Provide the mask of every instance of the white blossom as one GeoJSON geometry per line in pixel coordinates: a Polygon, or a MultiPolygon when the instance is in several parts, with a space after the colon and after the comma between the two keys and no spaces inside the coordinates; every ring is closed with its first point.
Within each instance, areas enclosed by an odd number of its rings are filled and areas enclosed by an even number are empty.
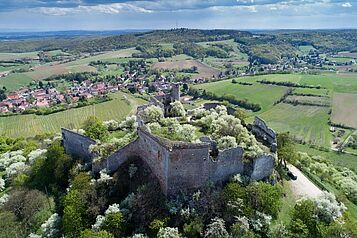
{"type": "Polygon", "coordinates": [[[4,191],[5,189],[5,181],[1,176],[0,178],[0,192],[4,191]]]}
{"type": "Polygon", "coordinates": [[[92,229],[95,230],[100,230],[100,228],[102,225],[105,219],[105,216],[101,215],[99,215],[96,217],[96,221],[94,225],[92,225],[92,229]]]}
{"type": "Polygon", "coordinates": [[[2,207],[8,200],[10,196],[7,194],[2,194],[4,195],[0,197],[0,207],[2,207]]]}
{"type": "Polygon", "coordinates": [[[229,236],[229,235],[225,227],[225,224],[223,219],[217,217],[213,219],[212,220],[210,224],[209,224],[205,233],[205,237],[208,238],[228,238],[229,236]]]}
{"type": "Polygon", "coordinates": [[[46,222],[41,225],[41,228],[43,232],[42,238],[55,238],[59,236],[60,232],[59,228],[60,224],[60,216],[56,213],[54,213],[46,222]]]}
{"type": "Polygon", "coordinates": [[[101,170],[99,174],[100,174],[100,178],[97,181],[97,182],[102,183],[107,183],[113,179],[108,173],[107,175],[107,171],[108,170],[105,169],[101,170]]]}
{"type": "Polygon", "coordinates": [[[38,150],[34,150],[29,153],[28,158],[30,165],[32,165],[35,161],[38,158],[46,153],[48,151],[45,149],[36,149],[38,150]]]}
{"type": "Polygon", "coordinates": [[[336,199],[334,195],[332,193],[324,192],[322,194],[314,200],[317,207],[317,216],[322,220],[328,223],[329,223],[336,220],[343,215],[344,211],[347,209],[343,203],[339,203],[336,199]]]}
{"type": "Polygon", "coordinates": [[[120,205],[115,203],[111,205],[110,205],[106,211],[105,210],[105,215],[112,213],[116,213],[120,212],[120,205]]]}
{"type": "Polygon", "coordinates": [[[5,171],[6,173],[7,178],[9,178],[13,176],[18,174],[19,173],[24,172],[28,169],[31,168],[23,162],[17,162],[12,164],[8,167],[7,167],[5,171]]]}
{"type": "Polygon", "coordinates": [[[179,238],[181,237],[179,233],[178,228],[164,227],[166,228],[160,228],[160,229],[157,235],[157,238],[179,238]]]}

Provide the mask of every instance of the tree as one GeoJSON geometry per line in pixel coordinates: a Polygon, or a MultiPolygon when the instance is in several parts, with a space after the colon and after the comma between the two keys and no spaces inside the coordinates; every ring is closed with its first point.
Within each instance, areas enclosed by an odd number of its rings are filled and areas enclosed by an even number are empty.
{"type": "Polygon", "coordinates": [[[78,237],[83,230],[88,227],[89,223],[86,218],[86,213],[85,196],[80,191],[76,190],[72,190],[64,197],[64,206],[62,224],[62,229],[67,237],[78,237]]]}
{"type": "Polygon", "coordinates": [[[186,223],[184,224],[183,229],[184,233],[190,238],[195,238],[199,236],[199,233],[200,235],[202,231],[204,226],[203,222],[198,218],[196,218],[191,221],[192,222],[186,223]]]}
{"type": "Polygon", "coordinates": [[[281,204],[282,190],[280,185],[272,185],[267,183],[261,182],[255,182],[250,184],[246,188],[246,193],[247,197],[246,201],[253,209],[272,216],[276,218],[280,209],[281,204]]]}
{"type": "Polygon", "coordinates": [[[181,238],[181,236],[177,228],[166,227],[164,228],[160,228],[160,229],[157,235],[157,238],[181,238]]]}
{"type": "Polygon", "coordinates": [[[5,212],[0,212],[0,238],[19,237],[25,237],[26,234],[24,228],[19,221],[18,223],[16,217],[13,213],[8,211],[3,211],[5,212]]]}
{"type": "Polygon", "coordinates": [[[316,218],[316,204],[311,200],[307,199],[303,199],[298,201],[294,207],[292,218],[289,228],[290,232],[293,234],[299,234],[302,236],[293,236],[296,237],[306,237],[307,234],[309,234],[307,237],[309,237],[314,238],[321,237],[321,235],[318,228],[318,221],[316,218]]]}
{"type": "Polygon", "coordinates": [[[309,236],[309,230],[302,220],[298,219],[294,220],[292,220],[289,227],[290,237],[293,238],[306,238],[311,237],[313,236],[309,236]]]}
{"type": "Polygon", "coordinates": [[[208,225],[205,233],[205,238],[229,238],[229,235],[225,227],[225,223],[223,219],[217,217],[213,219],[212,219],[211,223],[208,225]]]}
{"type": "Polygon", "coordinates": [[[83,129],[85,130],[85,135],[91,138],[91,139],[103,141],[104,140],[108,137],[109,133],[107,130],[107,129],[101,120],[93,116],[92,116],[88,118],[84,123],[83,129]]]}
{"type": "Polygon", "coordinates": [[[186,112],[181,102],[179,101],[175,101],[171,103],[170,102],[171,110],[170,114],[174,117],[184,117],[186,114],[186,112]]]}
{"type": "Polygon", "coordinates": [[[146,123],[159,122],[164,116],[162,109],[156,106],[153,105],[148,107],[143,111],[142,116],[142,117],[145,122],[146,123]]]}
{"type": "Polygon", "coordinates": [[[244,109],[238,108],[237,108],[234,114],[235,117],[239,119],[240,119],[241,122],[244,126],[245,124],[245,120],[248,116],[246,111],[244,109]]]}
{"type": "Polygon", "coordinates": [[[105,219],[102,224],[101,228],[109,232],[117,237],[121,237],[119,236],[123,233],[124,225],[124,218],[121,212],[112,212],[105,215],[105,219]]]}
{"type": "Polygon", "coordinates": [[[114,236],[108,232],[106,231],[94,231],[89,229],[85,229],[87,230],[82,231],[80,235],[80,238],[114,238],[114,236]]]}
{"type": "Polygon", "coordinates": [[[68,186],[69,172],[74,162],[72,158],[66,154],[63,146],[62,146],[60,141],[54,141],[48,148],[47,152],[45,153],[45,157],[41,157],[35,160],[32,166],[32,169],[29,181],[30,185],[39,189],[43,191],[48,191],[52,192],[57,188],[64,189],[68,186]]]}
{"type": "Polygon", "coordinates": [[[282,166],[284,162],[284,167],[286,168],[288,162],[292,164],[294,164],[295,163],[297,158],[297,154],[295,150],[295,146],[293,140],[290,138],[289,133],[279,133],[277,137],[277,151],[279,163],[279,166],[282,166]]]}

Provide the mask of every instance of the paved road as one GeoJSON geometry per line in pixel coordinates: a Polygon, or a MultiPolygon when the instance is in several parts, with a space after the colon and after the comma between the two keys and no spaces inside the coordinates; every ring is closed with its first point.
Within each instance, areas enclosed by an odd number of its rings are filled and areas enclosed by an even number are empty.
{"type": "Polygon", "coordinates": [[[305,197],[312,198],[318,197],[323,192],[315,185],[298,169],[294,166],[292,165],[288,165],[288,167],[293,174],[297,176],[297,180],[292,180],[288,181],[291,187],[292,191],[297,198],[305,197]]]}

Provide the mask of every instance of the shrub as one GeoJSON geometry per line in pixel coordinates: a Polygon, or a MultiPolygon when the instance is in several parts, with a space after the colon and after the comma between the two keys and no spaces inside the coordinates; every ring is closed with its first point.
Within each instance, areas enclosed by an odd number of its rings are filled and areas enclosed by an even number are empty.
{"type": "Polygon", "coordinates": [[[95,117],[92,116],[88,118],[84,123],[83,129],[85,130],[85,135],[91,138],[91,139],[103,141],[104,140],[108,137],[109,134],[105,125],[104,125],[102,121],[95,117]]]}
{"type": "Polygon", "coordinates": [[[171,109],[171,113],[170,111],[171,116],[178,117],[184,117],[186,114],[186,112],[181,102],[179,101],[175,101],[171,103],[170,102],[171,109]]]}
{"type": "Polygon", "coordinates": [[[166,227],[164,228],[160,228],[160,229],[157,235],[157,238],[181,238],[181,236],[177,228],[166,227]]]}
{"type": "Polygon", "coordinates": [[[156,106],[153,105],[148,107],[143,111],[142,115],[142,119],[146,122],[145,123],[159,122],[164,116],[162,109],[156,106]]]}
{"type": "Polygon", "coordinates": [[[229,235],[225,227],[225,223],[223,219],[217,217],[213,219],[212,219],[211,223],[207,226],[207,228],[205,232],[205,236],[203,237],[210,238],[229,238],[229,235]]]}

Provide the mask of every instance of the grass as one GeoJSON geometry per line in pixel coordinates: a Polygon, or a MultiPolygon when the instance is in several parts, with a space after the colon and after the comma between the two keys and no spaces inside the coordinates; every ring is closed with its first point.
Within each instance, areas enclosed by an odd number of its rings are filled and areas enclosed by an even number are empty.
{"type": "Polygon", "coordinates": [[[25,53],[0,53],[0,61],[4,61],[11,60],[27,58],[32,59],[37,59],[38,57],[38,52],[29,52],[25,53]]]}
{"type": "Polygon", "coordinates": [[[0,79],[0,85],[1,87],[5,86],[9,92],[10,91],[17,90],[17,89],[27,85],[31,82],[33,81],[33,79],[25,74],[15,73],[16,74],[11,74],[5,77],[1,78],[0,79]]]}
{"type": "Polygon", "coordinates": [[[66,66],[81,65],[86,65],[93,61],[99,61],[97,60],[105,61],[114,59],[119,58],[131,57],[133,53],[139,52],[133,48],[128,48],[130,49],[124,49],[110,52],[96,55],[70,62],[65,64],[66,66]]]}
{"type": "MultiPolygon", "coordinates": [[[[277,101],[286,91],[286,88],[282,87],[279,87],[271,85],[265,85],[253,82],[253,85],[246,85],[234,84],[229,80],[220,81],[204,84],[200,84],[193,87],[198,88],[215,93],[219,95],[232,95],[239,99],[247,99],[249,102],[261,104],[262,108],[262,112],[267,110],[271,108],[276,100],[277,101]]],[[[250,78],[239,78],[238,81],[246,82],[251,81],[250,78]]]]}
{"type": "Polygon", "coordinates": [[[303,106],[299,105],[295,106],[288,104],[282,103],[275,106],[270,110],[258,115],[261,117],[268,123],[268,125],[278,132],[284,132],[289,131],[293,135],[299,139],[301,139],[311,144],[328,147],[330,147],[330,142],[332,139],[332,135],[329,131],[328,121],[329,117],[328,113],[329,109],[325,107],[307,106],[303,106]]]}
{"type": "Polygon", "coordinates": [[[334,123],[338,123],[352,127],[357,128],[357,94],[347,93],[335,93],[333,97],[333,107],[332,114],[331,118],[334,123]]]}
{"type": "Polygon", "coordinates": [[[276,224],[282,223],[286,225],[291,221],[291,214],[293,210],[294,206],[296,202],[296,198],[294,196],[290,186],[288,182],[286,181],[284,181],[283,186],[283,190],[284,196],[282,199],[281,209],[280,210],[277,218],[274,222],[273,220],[273,226],[276,224]]]}
{"type": "MultiPolygon", "coordinates": [[[[249,115],[257,115],[266,120],[270,127],[279,132],[290,131],[291,134],[309,143],[314,144],[319,146],[330,147],[330,142],[332,139],[332,135],[329,131],[328,121],[330,108],[328,107],[303,106],[301,105],[295,106],[288,104],[281,103],[277,105],[273,105],[286,91],[288,87],[261,84],[256,81],[261,80],[265,80],[279,82],[291,82],[309,85],[320,85],[323,89],[295,88],[295,93],[302,93],[318,95],[326,95],[326,98],[314,98],[314,100],[330,102],[332,96],[335,92],[352,93],[357,93],[357,81],[352,77],[336,75],[336,74],[313,75],[299,74],[275,74],[271,75],[264,75],[248,77],[241,77],[237,78],[237,82],[249,82],[253,84],[252,86],[233,84],[228,80],[198,85],[194,87],[204,89],[220,95],[228,94],[233,95],[239,99],[247,99],[249,102],[258,103],[262,106],[262,110],[256,113],[249,115]]],[[[347,106],[352,113],[355,113],[355,107],[347,106]]],[[[345,105],[350,105],[354,103],[350,101],[345,105]]],[[[247,120],[252,122],[252,117],[247,120]]],[[[304,100],[309,98],[304,96],[304,100]]]]}
{"type": "Polygon", "coordinates": [[[354,170],[356,170],[357,166],[357,161],[356,156],[351,155],[342,153],[339,153],[334,151],[330,151],[326,152],[327,151],[322,151],[312,148],[307,145],[296,144],[296,149],[299,151],[305,152],[311,155],[318,155],[328,160],[333,164],[337,166],[345,167],[354,170]]]}
{"type": "Polygon", "coordinates": [[[309,50],[315,50],[315,48],[311,45],[306,45],[304,46],[300,46],[298,47],[301,52],[306,55],[307,54],[311,51],[309,50]]]}
{"type": "Polygon", "coordinates": [[[33,115],[20,115],[8,117],[0,117],[0,130],[3,135],[14,137],[32,137],[36,135],[48,133],[59,133],[61,127],[74,128],[79,128],[86,119],[90,116],[95,116],[103,120],[115,119],[119,121],[135,110],[137,105],[145,103],[144,101],[133,97],[133,96],[120,92],[110,95],[114,99],[107,102],[70,110],[43,116],[33,115]],[[129,105],[123,98],[125,94],[131,103],[129,105]]]}

